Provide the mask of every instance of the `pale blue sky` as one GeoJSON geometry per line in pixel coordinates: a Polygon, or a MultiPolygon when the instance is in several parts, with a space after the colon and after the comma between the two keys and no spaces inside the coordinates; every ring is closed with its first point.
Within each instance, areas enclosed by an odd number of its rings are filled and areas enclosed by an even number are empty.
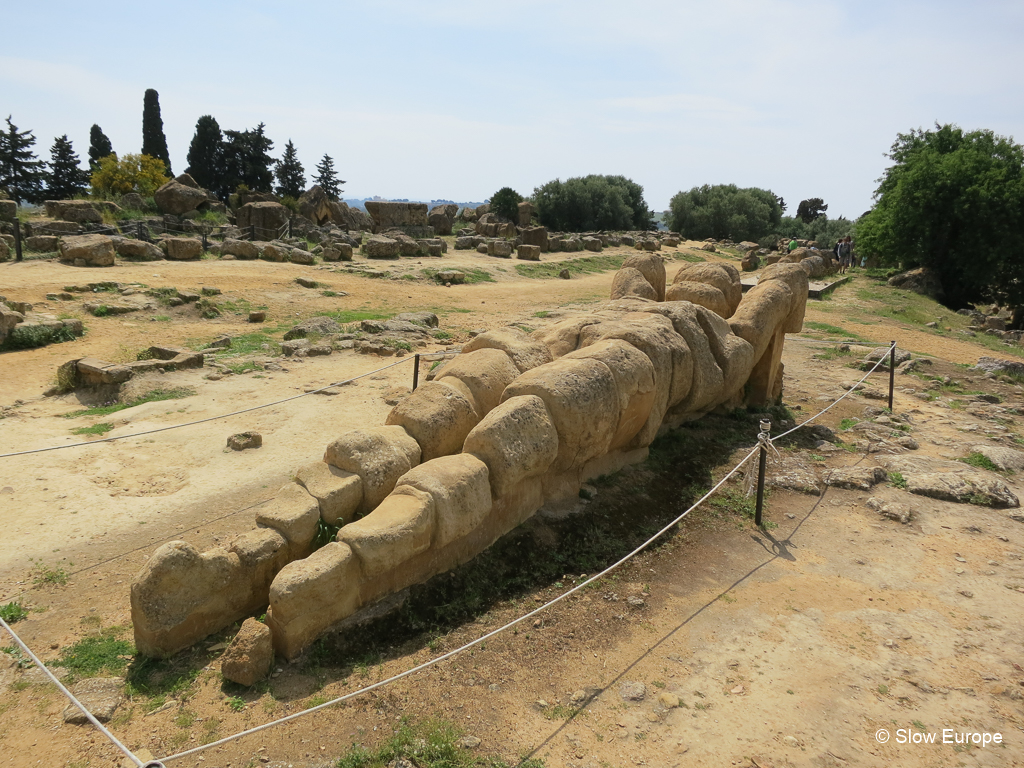
{"type": "Polygon", "coordinates": [[[990,129],[1024,142],[1024,2],[721,0],[717,2],[468,2],[464,0],[282,3],[278,2],[38,2],[6,8],[0,54],[0,115],[35,133],[40,156],[48,157],[53,138],[66,132],[85,159],[91,125],[98,122],[120,153],[140,151],[143,91],[157,88],[174,171],[181,172],[197,118],[211,113],[224,128],[245,129],[264,121],[278,156],[290,137],[309,173],[326,151],[347,183],[344,195],[481,200],[507,184],[525,195],[548,180],[592,173],[624,174],[644,186],[648,204],[663,211],[675,192],[710,182],[769,188],[786,199],[792,214],[801,198],[823,197],[831,214],[855,217],[867,209],[896,133],[938,122],[990,129]]]}

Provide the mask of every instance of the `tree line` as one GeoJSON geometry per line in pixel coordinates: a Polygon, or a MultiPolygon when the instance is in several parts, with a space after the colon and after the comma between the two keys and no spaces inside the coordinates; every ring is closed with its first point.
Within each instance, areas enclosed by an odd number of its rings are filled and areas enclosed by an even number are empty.
{"type": "MultiPolygon", "coordinates": [[[[149,88],[144,94],[142,152],[119,156],[100,126],[94,124],[90,129],[89,170],[82,169],[78,155],[66,134],[55,139],[48,161],[40,160],[33,150],[36,139],[31,131],[19,129],[8,115],[6,130],[0,132],[0,192],[20,203],[39,203],[46,199],[65,199],[84,194],[88,190],[99,196],[122,195],[132,191],[149,197],[172,173],[157,91],[149,88]]],[[[270,156],[275,143],[266,135],[264,123],[248,130],[222,130],[214,117],[206,115],[199,118],[189,149],[187,173],[219,199],[226,201],[231,193],[241,190],[274,193],[283,198],[297,199],[306,189],[306,173],[290,138],[280,159],[270,156]]],[[[345,181],[338,177],[333,158],[325,153],[311,181],[321,187],[331,200],[339,200],[345,181]]]]}

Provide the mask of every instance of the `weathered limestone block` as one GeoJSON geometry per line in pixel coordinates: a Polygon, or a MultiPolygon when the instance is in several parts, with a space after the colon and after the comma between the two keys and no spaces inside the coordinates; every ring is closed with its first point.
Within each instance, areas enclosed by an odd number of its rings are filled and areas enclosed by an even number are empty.
{"type": "Polygon", "coordinates": [[[511,256],[512,252],[512,244],[506,240],[500,239],[492,240],[488,243],[488,255],[503,258],[507,258],[511,256]]]}
{"type": "Polygon", "coordinates": [[[358,558],[363,576],[372,579],[399,568],[403,562],[426,550],[431,546],[436,527],[436,516],[434,500],[430,494],[411,488],[407,488],[403,493],[392,493],[370,514],[341,528],[336,539],[348,545],[358,558]]]}
{"type": "Polygon", "coordinates": [[[362,501],[362,481],[357,474],[339,469],[323,461],[309,464],[299,469],[295,479],[318,501],[320,518],[329,525],[342,525],[352,520],[362,501]]]}
{"type": "Polygon", "coordinates": [[[542,252],[548,252],[549,248],[548,237],[548,233],[545,227],[540,226],[536,227],[525,227],[521,233],[523,244],[529,245],[538,246],[542,252]]]}
{"type": "Polygon", "coordinates": [[[367,240],[363,246],[364,252],[368,258],[390,258],[399,256],[399,244],[397,240],[379,235],[374,235],[367,240]]]}
{"type": "Polygon", "coordinates": [[[543,400],[555,426],[559,440],[558,455],[551,469],[557,473],[580,468],[590,459],[607,451],[620,420],[619,400],[614,376],[605,364],[593,359],[561,359],[527,371],[506,388],[502,398],[503,402],[517,396],[534,395],[543,400]]]}
{"type": "Polygon", "coordinates": [[[731,309],[723,293],[717,287],[704,283],[684,281],[670,285],[666,292],[666,300],[672,302],[686,301],[706,308],[723,317],[728,317],[732,314],[731,309]]]}
{"type": "Polygon", "coordinates": [[[462,347],[463,354],[486,348],[498,349],[505,353],[521,373],[536,367],[551,362],[552,356],[547,347],[520,329],[512,326],[481,333],[462,347]]]}
{"type": "Polygon", "coordinates": [[[747,341],[735,335],[727,321],[717,314],[700,307],[696,314],[697,320],[704,331],[712,354],[722,372],[723,380],[719,404],[728,402],[735,393],[741,392],[752,370],[754,363],[754,349],[747,341]]]}
{"type": "MultiPolygon", "coordinates": [[[[623,263],[622,268],[631,268],[640,271],[644,278],[656,291],[655,301],[664,301],[667,277],[664,262],[661,257],[651,253],[641,253],[629,257],[623,263]]],[[[613,299],[617,297],[612,295],[613,299]]]]}
{"type": "Polygon", "coordinates": [[[275,650],[285,658],[292,659],[329,627],[354,612],[359,606],[360,563],[348,545],[340,542],[331,542],[304,559],[292,562],[282,570],[272,584],[269,596],[270,607],[267,614],[267,623],[273,634],[275,650]]]}
{"type": "Polygon", "coordinates": [[[412,493],[409,489],[414,489],[417,496],[421,492],[432,497],[436,523],[433,546],[442,547],[468,534],[480,525],[491,509],[491,491],[487,465],[478,458],[466,453],[440,457],[421,464],[399,479],[392,496],[412,493]]]}
{"type": "Polygon", "coordinates": [[[507,354],[498,349],[484,348],[456,356],[441,369],[434,379],[443,382],[448,378],[453,377],[461,381],[471,392],[481,417],[498,405],[503,391],[520,373],[507,354]]]}
{"type": "Polygon", "coordinates": [[[422,385],[392,409],[385,424],[401,426],[419,444],[423,461],[458,452],[461,448],[467,434],[479,422],[481,415],[470,390],[457,379],[451,376],[447,382],[432,381],[422,385]]]}
{"type": "Polygon", "coordinates": [[[221,253],[232,255],[239,259],[248,260],[254,260],[258,258],[260,254],[258,248],[254,243],[249,241],[226,238],[221,245],[221,253]]]}
{"type": "Polygon", "coordinates": [[[199,239],[179,237],[165,238],[161,243],[161,247],[165,252],[168,259],[177,260],[184,260],[197,259],[202,255],[203,251],[202,243],[199,239]]]}
{"type": "Polygon", "coordinates": [[[302,485],[293,482],[282,486],[275,498],[261,508],[256,517],[256,524],[275,529],[287,539],[292,559],[307,556],[311,550],[320,514],[318,501],[302,485]]]}
{"type": "Polygon", "coordinates": [[[154,201],[159,211],[165,214],[180,215],[197,209],[208,201],[208,196],[206,191],[199,188],[189,175],[187,180],[179,177],[170,181],[158,188],[154,194],[154,201]],[[190,186],[187,181],[193,181],[190,186]]]}
{"type": "Polygon", "coordinates": [[[242,566],[247,571],[255,600],[265,602],[270,585],[278,572],[292,559],[287,539],[280,533],[272,528],[255,528],[236,537],[225,546],[227,550],[237,555],[242,566]]]}
{"type": "Polygon", "coordinates": [[[236,210],[236,226],[243,231],[254,232],[256,240],[272,240],[282,236],[289,219],[290,213],[286,207],[276,202],[265,201],[247,203],[236,210]]]}
{"type": "Polygon", "coordinates": [[[608,448],[610,452],[629,444],[644,426],[650,415],[657,395],[654,366],[648,357],[630,344],[619,339],[607,339],[567,354],[561,359],[593,359],[604,363],[612,373],[616,386],[619,403],[619,421],[608,448]]]}
{"type": "Polygon", "coordinates": [[[508,398],[486,415],[467,437],[463,449],[465,453],[474,455],[488,467],[492,494],[496,498],[505,496],[526,479],[537,477],[545,473],[558,456],[558,434],[544,401],[535,394],[508,398]]]}
{"type": "Polygon", "coordinates": [[[352,430],[331,443],[325,452],[324,461],[334,467],[358,475],[362,482],[363,496],[357,511],[361,514],[368,514],[393,490],[397,479],[421,462],[421,446],[399,425],[352,430]]]}
{"type": "MultiPolygon", "coordinates": [[[[725,318],[730,317],[735,311],[743,296],[739,272],[732,265],[717,263],[715,264],[693,264],[682,267],[673,278],[673,285],[681,285],[687,283],[705,284],[716,288],[721,292],[726,304],[726,309],[724,314],[712,307],[708,307],[725,318]]],[[[684,300],[682,296],[673,300],[684,300]]]]}
{"type": "Polygon", "coordinates": [[[657,300],[657,291],[637,268],[623,267],[614,274],[610,296],[612,300],[628,297],[635,296],[651,300],[657,300]]]}
{"type": "Polygon", "coordinates": [[[772,341],[776,332],[795,333],[801,331],[806,303],[808,280],[806,273],[796,264],[776,263],[765,268],[756,286],[748,291],[734,314],[729,320],[734,333],[748,341],[753,346],[755,360],[759,360],[772,341]]]}
{"type": "Polygon", "coordinates": [[[523,244],[517,248],[517,257],[521,260],[540,261],[541,251],[540,246],[523,244]]]}
{"type": "Polygon", "coordinates": [[[582,240],[583,248],[589,251],[596,252],[600,252],[603,247],[603,243],[598,237],[584,237],[582,240]]]}
{"type": "Polygon", "coordinates": [[[315,185],[298,197],[299,214],[319,227],[332,219],[332,208],[328,197],[320,185],[315,185]]]}
{"type": "Polygon", "coordinates": [[[602,323],[602,318],[594,314],[579,314],[562,319],[545,329],[534,333],[533,338],[549,350],[550,356],[555,359],[578,348],[581,331],[587,326],[602,323]]]}
{"type": "Polygon", "coordinates": [[[115,251],[118,255],[131,260],[148,261],[158,260],[164,258],[164,253],[155,245],[145,241],[126,238],[118,238],[114,240],[115,251]]]}
{"type": "Polygon", "coordinates": [[[59,257],[62,262],[76,262],[81,259],[87,266],[110,266],[114,264],[115,252],[112,239],[104,235],[83,235],[63,238],[60,244],[60,253],[59,257]]]}
{"type": "Polygon", "coordinates": [[[131,589],[131,607],[135,644],[139,653],[164,659],[187,647],[206,635],[219,630],[258,607],[254,605],[250,580],[237,555],[222,548],[217,548],[201,554],[185,541],[174,541],[159,547],[134,580],[131,589]]]}
{"type": "Polygon", "coordinates": [[[683,339],[692,357],[692,376],[689,389],[685,397],[672,403],[675,414],[694,414],[703,412],[714,406],[722,393],[724,376],[713,354],[706,334],[698,319],[699,312],[709,312],[701,306],[685,301],[669,301],[651,305],[647,311],[669,318],[675,332],[683,339]]]}
{"type": "Polygon", "coordinates": [[[274,658],[272,635],[269,627],[253,618],[248,618],[242,625],[240,630],[233,639],[221,658],[221,673],[225,679],[249,687],[264,679],[269,675],[274,658]]]}
{"type": "Polygon", "coordinates": [[[291,248],[280,243],[267,243],[260,249],[260,258],[263,260],[280,263],[288,261],[291,250],[291,248]]]}

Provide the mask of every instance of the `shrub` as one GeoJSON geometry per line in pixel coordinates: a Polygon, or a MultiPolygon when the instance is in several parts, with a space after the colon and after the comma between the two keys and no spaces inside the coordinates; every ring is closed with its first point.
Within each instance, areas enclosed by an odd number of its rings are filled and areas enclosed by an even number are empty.
{"type": "Polygon", "coordinates": [[[518,205],[524,198],[518,193],[510,187],[503,187],[491,197],[491,210],[500,217],[512,222],[518,222],[518,205]]]}
{"type": "Polygon", "coordinates": [[[158,188],[169,181],[165,175],[165,164],[160,160],[147,155],[127,154],[120,158],[115,155],[110,155],[99,160],[97,169],[91,177],[91,183],[94,193],[102,196],[121,195],[135,192],[145,197],[151,197],[158,188]]]}

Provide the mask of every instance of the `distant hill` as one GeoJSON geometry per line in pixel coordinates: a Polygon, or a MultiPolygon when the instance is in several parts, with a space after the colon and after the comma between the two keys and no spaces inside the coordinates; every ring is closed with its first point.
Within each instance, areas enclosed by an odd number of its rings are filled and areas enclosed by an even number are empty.
{"type": "Polygon", "coordinates": [[[474,208],[484,204],[490,201],[466,202],[460,202],[446,199],[428,200],[403,199],[395,198],[391,199],[377,196],[362,198],[344,198],[343,200],[348,206],[365,211],[365,201],[382,201],[401,202],[424,203],[428,205],[428,209],[438,205],[449,204],[457,204],[460,208],[467,207],[474,208]]]}

